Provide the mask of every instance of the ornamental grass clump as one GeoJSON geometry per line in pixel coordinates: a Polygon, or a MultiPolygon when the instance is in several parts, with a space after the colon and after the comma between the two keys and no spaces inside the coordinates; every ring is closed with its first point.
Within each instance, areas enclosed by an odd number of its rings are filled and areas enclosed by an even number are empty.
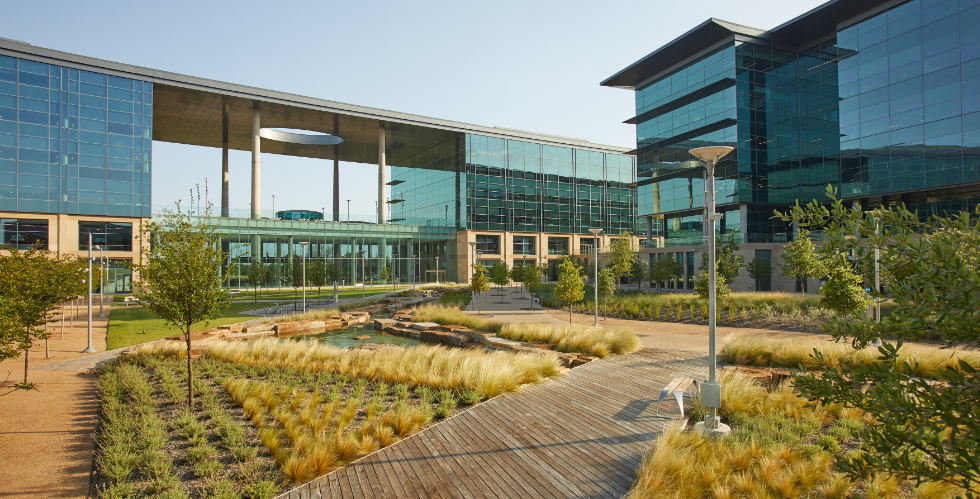
{"type": "MultiPolygon", "coordinates": [[[[871,365],[880,354],[875,346],[856,351],[849,343],[826,341],[790,339],[776,339],[760,336],[732,334],[726,337],[721,354],[723,360],[729,363],[767,367],[788,367],[793,368],[801,366],[810,369],[821,369],[831,365],[835,367],[865,365],[871,365]],[[822,354],[823,362],[819,363],[813,356],[815,349],[822,354]]],[[[913,376],[925,378],[934,377],[941,369],[958,369],[959,360],[963,360],[974,367],[980,368],[980,352],[975,351],[911,345],[907,344],[900,349],[896,367],[899,371],[913,376]]]]}
{"type": "Polygon", "coordinates": [[[250,342],[225,342],[213,345],[207,351],[208,356],[230,362],[339,374],[353,378],[363,377],[369,380],[429,386],[438,389],[473,389],[487,398],[518,389],[521,385],[535,382],[559,372],[558,360],[553,356],[536,354],[454,349],[436,345],[421,345],[407,349],[403,352],[344,350],[322,344],[314,340],[286,342],[274,339],[261,339],[250,342]]]}
{"type": "Polygon", "coordinates": [[[639,339],[633,331],[626,328],[596,328],[579,325],[557,326],[535,323],[506,324],[497,336],[516,341],[529,342],[547,342],[555,345],[556,350],[564,352],[579,352],[604,358],[611,354],[623,354],[635,352],[639,349],[640,345],[639,339]]]}
{"type": "Polygon", "coordinates": [[[414,310],[413,317],[416,322],[432,322],[445,325],[451,324],[464,326],[468,328],[483,331],[496,333],[500,331],[503,324],[476,316],[465,314],[458,308],[442,305],[429,303],[421,305],[414,310]]]}

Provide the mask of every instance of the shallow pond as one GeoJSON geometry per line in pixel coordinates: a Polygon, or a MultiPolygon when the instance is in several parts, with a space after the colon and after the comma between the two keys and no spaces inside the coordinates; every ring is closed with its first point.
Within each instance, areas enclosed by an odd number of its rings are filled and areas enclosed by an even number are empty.
{"type": "Polygon", "coordinates": [[[331,330],[320,333],[294,337],[294,339],[315,339],[322,343],[343,349],[365,343],[390,344],[406,347],[415,346],[421,344],[419,340],[389,334],[374,330],[373,322],[354,325],[348,328],[331,330]],[[367,340],[356,340],[352,338],[366,335],[371,337],[367,340]]]}

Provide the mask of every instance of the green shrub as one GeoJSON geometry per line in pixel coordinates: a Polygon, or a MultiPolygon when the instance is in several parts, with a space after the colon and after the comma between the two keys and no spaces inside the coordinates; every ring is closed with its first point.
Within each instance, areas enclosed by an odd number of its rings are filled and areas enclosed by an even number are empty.
{"type": "Polygon", "coordinates": [[[195,465],[210,460],[217,452],[216,448],[209,446],[202,446],[198,447],[193,447],[187,451],[187,461],[195,465]]]}
{"type": "Polygon", "coordinates": [[[104,487],[99,490],[99,499],[129,499],[137,496],[137,488],[133,483],[126,481],[128,482],[120,482],[111,484],[104,487]]]}
{"type": "Polygon", "coordinates": [[[237,491],[234,483],[228,480],[213,480],[207,482],[202,492],[202,497],[206,499],[237,499],[241,496],[237,491]]]}
{"type": "Polygon", "coordinates": [[[257,448],[249,446],[242,446],[235,449],[233,454],[234,458],[237,462],[248,462],[254,459],[257,455],[257,448]]]}
{"type": "Polygon", "coordinates": [[[816,444],[825,449],[828,453],[835,454],[840,451],[840,445],[837,439],[830,435],[820,435],[816,440],[816,444]]]}
{"type": "Polygon", "coordinates": [[[463,390],[459,395],[459,401],[464,405],[472,405],[480,402],[482,399],[478,391],[472,390],[463,390]]]}
{"type": "Polygon", "coordinates": [[[205,479],[210,478],[220,473],[224,466],[218,461],[209,459],[201,462],[195,463],[193,466],[195,476],[205,479]]]}
{"type": "Polygon", "coordinates": [[[658,302],[654,304],[654,316],[655,320],[659,320],[661,316],[662,306],[664,306],[660,303],[658,302]]]}

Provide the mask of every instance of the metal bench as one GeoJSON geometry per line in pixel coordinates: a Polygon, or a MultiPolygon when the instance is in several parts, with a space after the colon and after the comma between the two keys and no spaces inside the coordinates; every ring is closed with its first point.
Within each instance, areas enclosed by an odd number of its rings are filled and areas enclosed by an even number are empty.
{"type": "Polygon", "coordinates": [[[698,390],[697,381],[691,378],[674,378],[661,392],[659,398],[657,409],[657,416],[661,418],[660,410],[660,406],[665,398],[672,393],[676,400],[682,417],[684,417],[684,412],[683,397],[688,389],[693,385],[695,390],[698,390]]]}

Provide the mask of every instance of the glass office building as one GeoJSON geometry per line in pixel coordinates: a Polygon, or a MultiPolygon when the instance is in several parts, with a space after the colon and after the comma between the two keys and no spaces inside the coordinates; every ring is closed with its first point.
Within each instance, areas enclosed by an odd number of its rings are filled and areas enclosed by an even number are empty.
{"type": "Polygon", "coordinates": [[[666,246],[702,245],[703,171],[687,152],[691,147],[725,145],[735,148],[716,168],[716,200],[722,217],[716,229],[746,243],[781,243],[792,239],[792,228],[772,218],[773,210],[824,198],[826,186],[831,184],[843,197],[863,206],[906,204],[923,214],[964,210],[980,202],[980,32],[980,2],[964,0],[915,0],[881,12],[885,2],[829,2],[773,30],[763,31],[711,19],[602,83],[636,91],[636,116],[626,121],[637,125],[639,217],[664,217],[654,223],[666,246]]]}
{"type": "Polygon", "coordinates": [[[589,228],[602,228],[606,233],[637,232],[635,156],[472,134],[460,135],[392,168],[391,222],[413,225],[451,227],[461,230],[562,233],[588,233],[589,228]]]}
{"type": "Polygon", "coordinates": [[[140,217],[150,216],[151,177],[152,83],[0,55],[0,211],[140,217]]]}

